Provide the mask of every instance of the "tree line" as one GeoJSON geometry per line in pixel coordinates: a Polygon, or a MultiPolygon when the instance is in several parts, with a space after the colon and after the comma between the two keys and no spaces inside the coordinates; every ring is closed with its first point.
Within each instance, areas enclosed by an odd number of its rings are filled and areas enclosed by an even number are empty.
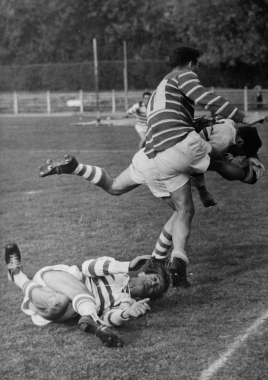
{"type": "Polygon", "coordinates": [[[1,0],[0,11],[0,65],[19,65],[84,62],[93,60],[92,39],[96,38],[98,42],[98,60],[103,61],[123,60],[123,40],[127,42],[128,59],[137,61],[148,60],[166,60],[171,49],[179,45],[186,44],[199,48],[203,54],[202,62],[208,73],[212,70],[217,70],[230,78],[230,86],[237,87],[247,84],[252,87],[257,84],[268,85],[268,75],[266,65],[268,58],[268,0],[174,0],[176,6],[174,14],[166,16],[164,2],[148,0],[141,1],[135,0],[124,1],[120,0],[49,0],[43,2],[34,0],[1,0]]]}

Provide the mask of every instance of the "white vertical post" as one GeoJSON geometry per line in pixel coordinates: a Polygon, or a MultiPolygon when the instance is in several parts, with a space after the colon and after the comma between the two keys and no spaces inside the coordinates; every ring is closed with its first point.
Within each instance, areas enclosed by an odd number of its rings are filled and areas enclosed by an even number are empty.
{"type": "Polygon", "coordinates": [[[17,92],[14,92],[13,95],[14,110],[14,114],[17,115],[18,113],[18,101],[17,92]]]}
{"type": "Polygon", "coordinates": [[[127,112],[128,108],[128,82],[127,59],[127,50],[126,41],[123,41],[123,45],[124,61],[124,71],[123,69],[124,77],[124,83],[125,101],[125,112],[127,112]]]}
{"type": "Polygon", "coordinates": [[[80,112],[82,115],[84,111],[83,102],[83,90],[80,90],[79,92],[80,106],[80,112]]]}
{"type": "Polygon", "coordinates": [[[247,86],[245,86],[244,89],[244,111],[247,112],[248,110],[248,95],[247,86]]]}
{"type": "Polygon", "coordinates": [[[46,94],[47,108],[47,113],[50,114],[51,112],[51,104],[50,95],[50,91],[47,91],[46,94]]]}
{"type": "Polygon", "coordinates": [[[214,87],[212,85],[210,92],[213,93],[214,93],[214,87]]]}
{"type": "Polygon", "coordinates": [[[116,101],[115,94],[115,90],[112,90],[112,114],[114,115],[116,112],[116,101]]]}
{"type": "Polygon", "coordinates": [[[95,81],[96,100],[97,116],[97,123],[100,123],[100,119],[99,102],[99,84],[98,71],[98,67],[97,48],[97,42],[95,38],[94,37],[93,41],[94,63],[95,81]]]}

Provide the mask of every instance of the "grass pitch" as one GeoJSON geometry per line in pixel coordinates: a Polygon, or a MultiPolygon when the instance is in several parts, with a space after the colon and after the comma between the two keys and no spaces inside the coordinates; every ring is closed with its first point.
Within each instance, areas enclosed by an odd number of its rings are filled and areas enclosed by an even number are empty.
{"type": "MultiPolygon", "coordinates": [[[[191,263],[188,269],[192,286],[189,290],[170,289],[165,297],[152,305],[152,311],[145,317],[116,330],[126,345],[125,349],[111,349],[103,347],[97,338],[80,332],[75,320],[67,324],[52,324],[46,327],[35,327],[29,318],[19,310],[23,293],[13,284],[8,282],[3,253],[6,243],[15,241],[21,250],[25,272],[30,276],[43,266],[62,263],[80,265],[86,257],[109,255],[126,261],[140,254],[150,254],[164,223],[172,213],[163,202],[153,197],[146,187],[141,187],[116,199],[81,178],[69,176],[38,178],[38,167],[45,163],[47,158],[57,158],[69,153],[75,155],[82,162],[104,167],[113,175],[117,175],[129,165],[138,145],[138,138],[133,126],[98,127],[94,126],[71,126],[80,118],[1,118],[1,217],[0,221],[2,258],[1,263],[1,364],[0,379],[67,380],[118,380],[174,380],[266,380],[268,371],[268,323],[266,317],[261,317],[268,311],[267,294],[268,267],[267,174],[254,186],[227,182],[214,173],[206,173],[207,185],[219,203],[215,208],[204,209],[193,189],[196,210],[188,250],[191,263]],[[249,330],[256,320],[261,322],[254,331],[249,330]],[[216,360],[220,360],[220,366],[215,367],[216,360]]],[[[268,129],[266,125],[257,127],[264,143],[259,156],[264,164],[268,168],[268,129]]]]}

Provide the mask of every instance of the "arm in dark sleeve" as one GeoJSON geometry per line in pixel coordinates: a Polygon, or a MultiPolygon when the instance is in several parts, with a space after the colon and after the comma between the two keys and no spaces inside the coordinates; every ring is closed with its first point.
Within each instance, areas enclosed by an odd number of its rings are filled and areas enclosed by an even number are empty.
{"type": "Polygon", "coordinates": [[[225,118],[229,118],[238,123],[243,121],[245,114],[229,103],[227,100],[220,96],[206,90],[202,85],[199,80],[197,75],[193,71],[181,73],[178,77],[178,88],[189,98],[194,101],[195,105],[199,105],[205,109],[209,111],[214,115],[220,115],[225,118]]]}

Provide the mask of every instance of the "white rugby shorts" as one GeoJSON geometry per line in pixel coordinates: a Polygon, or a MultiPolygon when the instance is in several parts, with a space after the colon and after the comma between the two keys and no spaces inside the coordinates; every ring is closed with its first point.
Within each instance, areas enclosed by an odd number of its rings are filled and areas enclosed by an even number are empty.
{"type": "Polygon", "coordinates": [[[190,173],[204,173],[207,169],[210,163],[210,158],[208,154],[211,152],[212,146],[201,138],[201,136],[194,131],[191,131],[184,140],[169,148],[163,151],[157,152],[156,156],[153,159],[160,173],[160,178],[164,183],[169,193],[173,192],[184,186],[188,181],[190,177],[190,173]]]}
{"type": "MultiPolygon", "coordinates": [[[[174,153],[174,160],[178,160],[183,164],[186,160],[186,172],[180,173],[178,180],[178,185],[177,189],[183,186],[189,180],[189,170],[200,173],[206,171],[210,161],[207,155],[211,150],[211,146],[215,147],[220,153],[224,153],[229,146],[235,143],[236,131],[233,120],[227,119],[224,123],[216,124],[212,127],[208,127],[207,129],[209,133],[209,143],[204,141],[205,137],[202,131],[200,132],[201,142],[198,134],[191,132],[185,140],[177,144],[178,148],[182,147],[174,153]],[[197,159],[192,164],[187,158],[186,151],[191,152],[193,154],[197,152],[197,159]],[[197,141],[197,143],[193,143],[193,139],[197,141]],[[180,153],[186,154],[186,157],[180,153]],[[188,168],[190,162],[190,169],[188,168]]],[[[159,197],[168,197],[170,194],[161,176],[154,159],[149,159],[144,152],[144,148],[135,154],[130,165],[130,177],[138,184],[147,184],[154,196],[159,197]]],[[[173,154],[170,152],[171,159],[173,158],[173,154]]],[[[160,157],[159,152],[156,156],[160,157]]],[[[167,150],[172,150],[173,147],[167,150]]]]}
{"type": "MultiPolygon", "coordinates": [[[[82,281],[82,275],[77,266],[73,265],[74,266],[62,265],[57,265],[53,266],[48,266],[41,269],[37,272],[33,278],[33,281],[37,282],[40,286],[47,287],[42,277],[43,273],[49,271],[63,271],[68,273],[74,276],[80,281],[82,281]]],[[[48,320],[37,314],[29,308],[29,303],[30,301],[28,297],[24,297],[24,299],[21,306],[21,310],[26,314],[31,316],[32,320],[35,325],[43,326],[53,322],[48,320]]],[[[76,316],[77,314],[73,308],[70,301],[68,308],[65,313],[61,318],[54,322],[62,322],[72,318],[76,316]]]]}
{"type": "Polygon", "coordinates": [[[136,124],[135,127],[135,129],[139,135],[142,134],[142,135],[146,134],[147,130],[147,126],[145,126],[147,125],[143,126],[136,124]]]}
{"type": "Polygon", "coordinates": [[[160,174],[155,164],[153,159],[149,159],[145,153],[144,154],[144,149],[140,149],[134,156],[132,160],[132,164],[129,166],[131,179],[138,184],[146,184],[155,197],[169,197],[170,195],[166,188],[165,183],[160,179],[160,174]]]}

